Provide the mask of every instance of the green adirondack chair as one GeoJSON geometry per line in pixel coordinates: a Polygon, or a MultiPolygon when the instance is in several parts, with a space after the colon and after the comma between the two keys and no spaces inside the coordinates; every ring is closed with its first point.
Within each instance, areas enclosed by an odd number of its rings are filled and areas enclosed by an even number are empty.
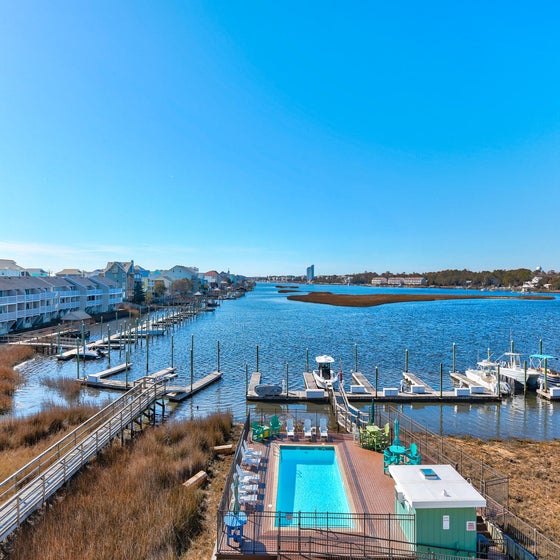
{"type": "Polygon", "coordinates": [[[281,423],[277,415],[275,415],[271,417],[270,424],[270,433],[271,435],[278,434],[280,433],[281,423]]]}

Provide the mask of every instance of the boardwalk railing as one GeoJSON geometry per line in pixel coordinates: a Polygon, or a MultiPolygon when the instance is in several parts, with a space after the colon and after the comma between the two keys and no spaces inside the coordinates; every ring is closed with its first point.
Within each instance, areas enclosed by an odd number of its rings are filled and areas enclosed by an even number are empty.
{"type": "Polygon", "coordinates": [[[0,484],[0,541],[2,541],[76,473],[85,464],[117,435],[119,434],[157,400],[163,396],[166,390],[165,383],[153,383],[143,379],[128,392],[81,425],[0,484]]]}

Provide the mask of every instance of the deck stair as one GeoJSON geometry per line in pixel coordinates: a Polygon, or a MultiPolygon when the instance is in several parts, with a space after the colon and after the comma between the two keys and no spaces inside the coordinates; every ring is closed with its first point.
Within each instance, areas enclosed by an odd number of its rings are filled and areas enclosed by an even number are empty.
{"type": "Polygon", "coordinates": [[[163,398],[166,390],[164,383],[143,380],[110,404],[30,462],[0,484],[0,541],[2,541],[26,520],[35,511],[43,504],[94,456],[117,436],[122,433],[159,400],[163,398]]]}

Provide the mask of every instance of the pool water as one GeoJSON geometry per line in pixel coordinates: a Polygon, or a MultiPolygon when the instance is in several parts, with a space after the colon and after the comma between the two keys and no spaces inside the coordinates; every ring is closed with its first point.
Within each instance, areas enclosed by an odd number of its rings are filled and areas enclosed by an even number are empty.
{"type": "Polygon", "coordinates": [[[345,490],[334,446],[280,446],[280,452],[276,512],[290,512],[278,514],[276,525],[286,526],[341,527],[352,528],[351,511],[345,490]]]}

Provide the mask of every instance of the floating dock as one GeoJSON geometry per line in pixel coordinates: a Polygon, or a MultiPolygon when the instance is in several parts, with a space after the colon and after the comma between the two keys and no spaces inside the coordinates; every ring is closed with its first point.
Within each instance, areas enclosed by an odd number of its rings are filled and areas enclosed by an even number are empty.
{"type": "MultiPolygon", "coordinates": [[[[126,391],[130,389],[140,381],[145,380],[149,380],[155,382],[160,382],[164,380],[171,380],[178,375],[176,373],[176,368],[169,367],[147,376],[131,381],[111,380],[106,378],[121,372],[127,370],[127,364],[122,364],[95,374],[88,374],[87,378],[81,380],[83,384],[91,387],[121,391],[126,391]]],[[[166,385],[166,396],[170,401],[179,402],[192,396],[220,379],[224,373],[215,371],[196,381],[192,385],[180,386],[166,385]]]]}
{"type": "Polygon", "coordinates": [[[546,391],[540,388],[536,390],[537,394],[541,397],[553,401],[560,400],[560,387],[556,386],[552,386],[546,391]]]}
{"type": "MultiPolygon", "coordinates": [[[[403,372],[403,377],[409,387],[409,391],[402,391],[400,387],[387,387],[376,389],[368,379],[360,372],[352,372],[351,381],[345,392],[348,401],[357,403],[370,401],[393,403],[483,403],[500,401],[501,397],[470,380],[466,387],[458,387],[451,391],[440,391],[435,389],[421,379],[418,375],[408,372],[403,372]]],[[[263,397],[256,394],[255,387],[261,383],[261,372],[254,372],[251,377],[246,396],[247,401],[288,403],[295,402],[329,402],[328,392],[318,386],[311,372],[303,372],[305,390],[290,390],[287,396],[284,390],[281,395],[263,397]]],[[[335,397],[339,397],[339,392],[335,390],[335,397]]]]}

